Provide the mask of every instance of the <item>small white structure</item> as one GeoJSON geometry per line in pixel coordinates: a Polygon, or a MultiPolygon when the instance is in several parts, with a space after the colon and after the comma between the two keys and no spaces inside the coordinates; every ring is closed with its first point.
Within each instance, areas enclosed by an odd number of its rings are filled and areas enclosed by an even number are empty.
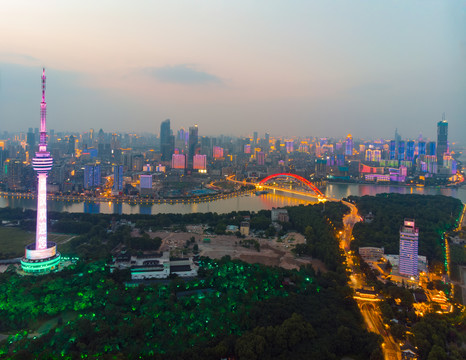
{"type": "Polygon", "coordinates": [[[115,258],[113,263],[111,266],[111,270],[116,269],[122,270],[127,269],[131,269],[131,276],[132,280],[157,279],[163,279],[168,278],[171,273],[176,274],[181,277],[193,277],[198,275],[198,266],[194,263],[192,258],[183,258],[170,260],[169,252],[163,252],[165,253],[137,256],[132,256],[124,254],[121,254],[115,258]]]}

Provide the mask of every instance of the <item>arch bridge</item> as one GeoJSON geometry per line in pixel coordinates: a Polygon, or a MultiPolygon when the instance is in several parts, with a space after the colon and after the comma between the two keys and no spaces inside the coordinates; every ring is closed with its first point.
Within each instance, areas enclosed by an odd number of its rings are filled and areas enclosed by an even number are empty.
{"type": "Polygon", "coordinates": [[[280,188],[267,185],[267,182],[274,179],[287,177],[292,178],[296,180],[300,183],[304,185],[313,192],[316,196],[320,198],[324,198],[325,197],[323,193],[313,184],[308,180],[298,175],[290,173],[277,173],[279,174],[275,174],[268,176],[260,181],[260,182],[255,185],[259,186],[268,187],[268,188],[280,190],[285,190],[280,188]]]}

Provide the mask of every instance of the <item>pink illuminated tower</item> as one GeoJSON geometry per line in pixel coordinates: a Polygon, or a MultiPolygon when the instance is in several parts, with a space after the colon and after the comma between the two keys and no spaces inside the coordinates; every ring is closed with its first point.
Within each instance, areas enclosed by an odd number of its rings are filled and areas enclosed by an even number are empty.
{"type": "Polygon", "coordinates": [[[42,78],[42,98],[40,108],[40,138],[37,152],[32,161],[33,168],[37,173],[38,178],[37,211],[36,238],[35,243],[26,246],[25,251],[25,255],[21,260],[23,271],[30,273],[45,273],[55,269],[58,265],[60,261],[60,254],[56,250],[56,243],[47,241],[47,180],[48,172],[52,169],[53,159],[47,149],[46,114],[47,105],[45,99],[46,80],[45,69],[43,69],[42,78]]]}

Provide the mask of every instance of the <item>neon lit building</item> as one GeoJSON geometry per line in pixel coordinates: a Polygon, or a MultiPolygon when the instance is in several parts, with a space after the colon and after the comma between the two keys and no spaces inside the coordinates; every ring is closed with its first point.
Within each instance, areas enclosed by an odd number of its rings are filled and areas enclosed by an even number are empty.
{"type": "Polygon", "coordinates": [[[406,160],[408,161],[412,161],[414,160],[415,148],[415,142],[411,140],[406,143],[406,160]]]}
{"type": "Polygon", "coordinates": [[[293,140],[286,140],[285,143],[285,148],[287,153],[292,153],[294,150],[294,144],[293,140]]]}
{"type": "Polygon", "coordinates": [[[224,157],[224,150],[223,148],[218,146],[214,146],[213,149],[213,155],[214,159],[220,159],[224,157]]]}
{"type": "Polygon", "coordinates": [[[206,155],[196,154],[193,158],[193,169],[198,170],[206,170],[206,163],[207,165],[206,155]]]}
{"type": "Polygon", "coordinates": [[[37,172],[38,182],[36,239],[35,243],[27,245],[25,249],[25,255],[21,261],[22,269],[28,273],[46,273],[57,268],[60,262],[61,255],[56,251],[56,242],[47,242],[47,180],[48,172],[52,169],[53,159],[47,149],[46,114],[46,105],[45,96],[46,82],[45,69],[43,69],[42,78],[42,97],[40,115],[40,137],[38,149],[32,161],[33,168],[37,172]]]}
{"type": "Polygon", "coordinates": [[[173,154],[172,157],[172,163],[171,165],[172,169],[185,169],[186,167],[186,156],[183,154],[173,154]]]}
{"type": "Polygon", "coordinates": [[[345,155],[349,156],[353,155],[353,139],[351,134],[348,134],[346,139],[345,146],[345,155]]]}
{"type": "Polygon", "coordinates": [[[402,275],[416,277],[418,276],[418,247],[419,229],[415,227],[415,221],[410,219],[405,219],[403,225],[400,230],[400,243],[399,266],[399,273],[402,275]]]}

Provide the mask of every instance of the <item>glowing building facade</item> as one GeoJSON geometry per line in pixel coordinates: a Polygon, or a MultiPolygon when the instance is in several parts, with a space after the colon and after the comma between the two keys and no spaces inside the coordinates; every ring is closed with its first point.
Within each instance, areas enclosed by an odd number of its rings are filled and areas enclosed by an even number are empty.
{"type": "Polygon", "coordinates": [[[349,156],[353,155],[353,139],[351,134],[348,134],[347,139],[346,137],[345,148],[345,155],[349,156]]]}
{"type": "Polygon", "coordinates": [[[413,277],[418,277],[418,247],[419,229],[415,227],[415,221],[410,219],[405,219],[404,224],[401,228],[400,233],[400,243],[399,266],[399,273],[406,276],[413,277]]]}
{"type": "Polygon", "coordinates": [[[35,243],[27,245],[25,249],[25,255],[21,261],[22,268],[25,272],[32,273],[46,273],[57,268],[60,262],[60,254],[56,250],[56,243],[47,241],[47,180],[48,172],[52,169],[53,159],[47,149],[46,114],[46,109],[45,92],[46,84],[45,69],[43,69],[42,80],[42,97],[40,115],[41,119],[40,124],[40,134],[38,151],[32,161],[33,167],[37,174],[38,179],[37,212],[36,239],[35,243]]]}

